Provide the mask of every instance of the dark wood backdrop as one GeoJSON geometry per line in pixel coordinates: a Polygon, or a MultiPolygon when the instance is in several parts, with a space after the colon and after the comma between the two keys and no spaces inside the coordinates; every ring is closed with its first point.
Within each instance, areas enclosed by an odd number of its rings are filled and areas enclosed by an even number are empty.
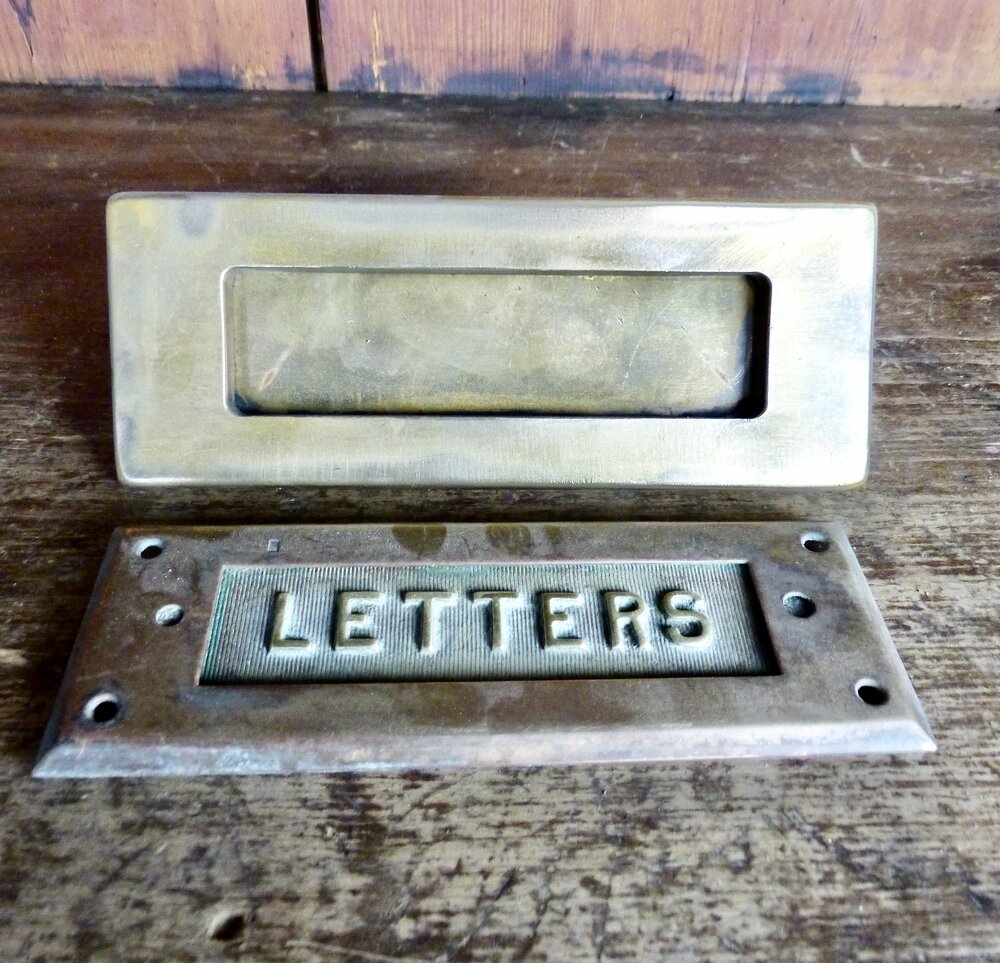
{"type": "Polygon", "coordinates": [[[1000,960],[1000,682],[997,538],[1000,448],[1000,117],[988,112],[640,104],[447,101],[365,97],[48,91],[0,90],[0,959],[18,961],[207,960],[302,961],[473,960],[1000,960]],[[106,196],[122,189],[197,189],[872,202],[880,214],[872,476],[862,489],[830,493],[709,491],[129,490],[114,480],[103,218],[106,196]],[[844,522],[941,745],[936,756],[284,778],[38,782],[28,773],[110,531],[119,523],[616,519],[836,519],[844,522]]]}

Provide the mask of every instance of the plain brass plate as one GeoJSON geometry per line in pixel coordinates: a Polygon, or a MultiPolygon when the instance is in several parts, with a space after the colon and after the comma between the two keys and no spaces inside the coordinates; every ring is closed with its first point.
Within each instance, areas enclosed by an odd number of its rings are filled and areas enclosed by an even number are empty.
{"type": "Polygon", "coordinates": [[[928,726],[844,533],[834,524],[601,523],[597,524],[330,526],[129,529],[115,532],[35,769],[40,777],[285,772],[412,767],[518,765],[927,751],[935,748],[928,726]]]}
{"type": "Polygon", "coordinates": [[[119,478],[133,484],[295,484],[491,486],[700,485],[745,486],[841,486],[861,482],[867,469],[876,223],[873,209],[859,206],[703,205],[639,202],[201,194],[124,194],[108,202],[108,232],[116,448],[119,478]]]}

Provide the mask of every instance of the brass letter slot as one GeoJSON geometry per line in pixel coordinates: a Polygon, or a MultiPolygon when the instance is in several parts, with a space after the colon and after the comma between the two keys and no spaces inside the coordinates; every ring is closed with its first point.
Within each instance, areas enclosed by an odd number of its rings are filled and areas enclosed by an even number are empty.
{"type": "Polygon", "coordinates": [[[121,479],[134,484],[394,484],[507,486],[656,485],[837,486],[861,482],[867,467],[875,229],[874,210],[861,206],[689,205],[654,202],[509,200],[326,196],[136,194],[113,197],[107,209],[117,462],[121,479]]]}

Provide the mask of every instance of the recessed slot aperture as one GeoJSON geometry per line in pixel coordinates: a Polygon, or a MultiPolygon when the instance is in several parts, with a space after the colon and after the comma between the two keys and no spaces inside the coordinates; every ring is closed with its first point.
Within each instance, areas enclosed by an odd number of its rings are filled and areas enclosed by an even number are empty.
{"type": "Polygon", "coordinates": [[[766,350],[770,285],[762,275],[720,274],[499,271],[358,270],[254,267],[232,267],[224,282],[230,406],[240,414],[273,415],[375,414],[440,415],[487,414],[748,418],[761,414],[765,406],[766,350]]]}

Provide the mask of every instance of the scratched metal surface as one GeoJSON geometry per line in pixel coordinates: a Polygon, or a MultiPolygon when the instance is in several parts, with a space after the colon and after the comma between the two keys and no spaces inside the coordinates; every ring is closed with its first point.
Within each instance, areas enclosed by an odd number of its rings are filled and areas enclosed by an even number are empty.
{"type": "Polygon", "coordinates": [[[347,414],[380,413],[726,416],[759,414],[763,392],[767,322],[766,292],[750,278],[736,274],[713,275],[580,273],[312,270],[237,267],[225,272],[223,302],[231,392],[234,406],[246,414],[347,414]]]}
{"type": "Polygon", "coordinates": [[[394,195],[122,192],[110,199],[107,212],[108,269],[117,463],[121,481],[138,485],[225,484],[491,486],[852,486],[864,480],[868,463],[876,213],[870,205],[692,204],[627,199],[451,198],[394,195]],[[500,298],[492,318],[471,308],[521,275],[533,296],[500,298]],[[632,312],[633,290],[652,286],[644,307],[632,312]],[[585,280],[597,274],[619,278],[599,292],[585,280]],[[512,341],[502,352],[488,347],[500,328],[512,341]],[[462,348],[471,328],[486,341],[462,348]],[[750,276],[757,278],[754,312],[749,306],[750,276]],[[442,294],[447,287],[453,303],[441,318],[442,294]],[[554,285],[566,302],[549,309],[554,285]],[[354,318],[346,314],[361,299],[366,310],[354,318]],[[275,411],[266,398],[280,382],[275,411]],[[237,292],[250,287],[252,308],[237,292]]]}
{"type": "Polygon", "coordinates": [[[0,956],[24,961],[374,961],[778,960],[783,961],[985,961],[1000,958],[1000,769],[997,573],[1000,569],[997,328],[1000,116],[986,111],[711,107],[680,104],[495,103],[43,91],[0,89],[0,440],[0,956]],[[114,481],[103,208],[111,191],[150,188],[666,197],[681,199],[875,202],[880,215],[871,475],[863,488],[841,492],[740,492],[343,489],[136,490],[114,481]],[[29,774],[112,529],[121,523],[426,522],[406,543],[414,562],[441,536],[433,521],[535,521],[547,519],[772,519],[809,517],[842,520],[939,742],[939,752],[917,759],[686,763],[200,780],[42,781],[29,774]]]}

